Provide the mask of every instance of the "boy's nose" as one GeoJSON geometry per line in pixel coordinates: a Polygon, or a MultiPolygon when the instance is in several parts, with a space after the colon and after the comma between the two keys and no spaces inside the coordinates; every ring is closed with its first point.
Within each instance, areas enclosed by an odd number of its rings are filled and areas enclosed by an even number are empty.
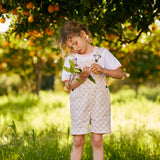
{"type": "Polygon", "coordinates": [[[78,52],[78,48],[76,47],[74,47],[73,50],[74,52],[78,52]]]}

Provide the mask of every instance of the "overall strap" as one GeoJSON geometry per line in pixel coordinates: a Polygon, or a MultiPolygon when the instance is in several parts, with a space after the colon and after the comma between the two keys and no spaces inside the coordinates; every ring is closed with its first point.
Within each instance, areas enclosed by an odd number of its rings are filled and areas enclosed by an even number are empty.
{"type": "Polygon", "coordinates": [[[102,57],[101,53],[102,54],[104,48],[97,47],[95,54],[93,55],[95,59],[95,62],[99,62],[97,61],[102,57]]]}

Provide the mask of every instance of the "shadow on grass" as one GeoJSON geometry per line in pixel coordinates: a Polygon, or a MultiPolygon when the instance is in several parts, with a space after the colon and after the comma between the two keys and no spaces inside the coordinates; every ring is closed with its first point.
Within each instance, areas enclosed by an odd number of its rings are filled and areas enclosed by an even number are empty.
{"type": "Polygon", "coordinates": [[[38,105],[36,104],[40,101],[39,100],[37,96],[16,96],[16,98],[14,97],[8,98],[7,102],[5,103],[1,103],[0,106],[0,113],[4,115],[5,115],[9,113],[13,115],[18,115],[20,116],[20,120],[23,120],[23,115],[26,110],[33,107],[33,106],[38,105]]]}
{"type": "MultiPolygon", "coordinates": [[[[31,132],[24,132],[24,135],[20,136],[16,135],[14,131],[9,133],[8,137],[10,137],[10,142],[0,145],[0,157],[6,160],[9,159],[32,160],[30,159],[37,160],[69,160],[72,146],[72,141],[70,136],[69,138],[67,131],[65,132],[60,131],[53,126],[52,128],[41,131],[37,136],[33,129],[31,132]]],[[[104,137],[104,159],[107,160],[160,160],[160,147],[159,143],[160,139],[160,133],[156,131],[141,129],[143,130],[134,130],[131,134],[121,132],[119,135],[111,134],[104,137]]],[[[84,146],[82,160],[93,160],[92,155],[91,136],[89,133],[86,137],[86,141],[84,146]]]]}
{"type": "Polygon", "coordinates": [[[25,119],[25,113],[31,113],[31,109],[35,107],[36,108],[38,108],[38,111],[43,113],[51,110],[53,111],[54,109],[61,108],[65,107],[64,102],[58,101],[48,102],[48,103],[41,101],[41,100],[38,96],[33,94],[28,94],[30,95],[21,95],[23,96],[18,95],[14,96],[10,96],[6,98],[8,100],[4,100],[4,102],[3,103],[3,98],[1,98],[2,102],[0,104],[0,113],[4,116],[8,114],[12,115],[12,118],[16,118],[14,119],[22,121],[25,119]]]}
{"type": "Polygon", "coordinates": [[[123,90],[119,90],[116,94],[112,94],[111,97],[111,105],[119,103],[120,104],[125,104],[129,102],[131,102],[136,99],[146,99],[150,101],[160,103],[160,87],[153,88],[141,87],[138,92],[137,98],[136,96],[136,92],[132,89],[127,89],[127,88],[123,90]]]}
{"type": "Polygon", "coordinates": [[[141,94],[147,99],[151,101],[160,103],[160,91],[154,91],[150,90],[149,92],[145,92],[141,94]]]}

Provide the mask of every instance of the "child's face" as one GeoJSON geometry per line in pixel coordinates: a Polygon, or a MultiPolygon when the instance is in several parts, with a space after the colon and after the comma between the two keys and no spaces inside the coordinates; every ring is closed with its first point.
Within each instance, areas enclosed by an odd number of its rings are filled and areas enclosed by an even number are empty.
{"type": "Polygon", "coordinates": [[[65,43],[67,47],[71,49],[72,52],[80,54],[85,54],[87,48],[88,42],[84,36],[83,35],[81,36],[74,36],[66,41],[65,43]]]}

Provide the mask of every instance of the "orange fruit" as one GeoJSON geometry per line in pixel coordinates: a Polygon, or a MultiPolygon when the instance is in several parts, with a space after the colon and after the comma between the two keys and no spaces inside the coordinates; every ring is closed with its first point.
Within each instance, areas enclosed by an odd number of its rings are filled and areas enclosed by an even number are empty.
{"type": "Polygon", "coordinates": [[[29,16],[30,12],[29,14],[29,11],[25,12],[24,11],[24,15],[29,16]]]}
{"type": "Polygon", "coordinates": [[[36,51],[35,50],[31,50],[33,51],[29,51],[31,52],[29,53],[31,57],[34,57],[36,53],[36,51]]]}
{"type": "Polygon", "coordinates": [[[3,14],[8,12],[7,11],[7,10],[3,8],[2,7],[1,11],[3,14]]]}
{"type": "Polygon", "coordinates": [[[44,13],[40,13],[40,16],[44,15],[42,14],[44,13]]]}
{"type": "Polygon", "coordinates": [[[109,46],[109,42],[107,41],[105,41],[104,44],[106,47],[109,46]]]}
{"type": "Polygon", "coordinates": [[[146,75],[149,74],[149,70],[147,70],[143,73],[146,75]]]}
{"type": "Polygon", "coordinates": [[[54,20],[52,21],[55,23],[58,21],[54,20]]]}
{"type": "Polygon", "coordinates": [[[45,29],[45,34],[49,35],[53,35],[54,31],[48,28],[45,29]]]}
{"type": "Polygon", "coordinates": [[[48,11],[49,13],[53,13],[54,11],[54,7],[51,3],[48,7],[48,11]]]}
{"type": "Polygon", "coordinates": [[[29,9],[33,8],[33,4],[30,0],[30,2],[26,4],[26,8],[29,9]]]}
{"type": "Polygon", "coordinates": [[[34,44],[33,40],[32,42],[31,40],[28,45],[32,47],[34,44]]]}
{"type": "Polygon", "coordinates": [[[54,5],[54,10],[57,11],[59,11],[60,10],[60,6],[57,4],[54,5]]]}
{"type": "Polygon", "coordinates": [[[3,46],[5,48],[9,46],[10,42],[6,41],[4,41],[3,46]]]}
{"type": "Polygon", "coordinates": [[[159,70],[160,70],[160,65],[156,65],[156,69],[159,70]]]}
{"type": "Polygon", "coordinates": [[[110,36],[111,40],[112,39],[115,37],[114,34],[111,33],[110,36]]]}
{"type": "Polygon", "coordinates": [[[16,36],[17,39],[21,39],[21,36],[19,35],[16,36]]]}
{"type": "Polygon", "coordinates": [[[30,15],[28,18],[28,22],[33,23],[34,22],[34,18],[33,15],[30,15]]]}
{"type": "Polygon", "coordinates": [[[95,72],[94,73],[94,74],[98,74],[100,72],[97,71],[95,72]]]}
{"type": "Polygon", "coordinates": [[[53,35],[54,31],[50,29],[47,34],[49,35],[53,35]]]}
{"type": "Polygon", "coordinates": [[[36,35],[38,35],[40,33],[36,30],[35,30],[32,32],[36,35]]]}
{"type": "Polygon", "coordinates": [[[0,11],[2,9],[2,5],[0,3],[0,11]]]}
{"type": "Polygon", "coordinates": [[[48,24],[50,20],[49,19],[48,17],[47,20],[48,24]]]}
{"type": "Polygon", "coordinates": [[[0,21],[1,23],[5,23],[6,19],[5,21],[5,18],[1,18],[0,21]]]}
{"type": "Polygon", "coordinates": [[[13,15],[17,14],[17,9],[15,8],[16,9],[12,9],[11,12],[13,15]]]}
{"type": "Polygon", "coordinates": [[[92,73],[94,74],[98,74],[100,72],[98,71],[93,71],[94,68],[91,68],[92,73]]]}

